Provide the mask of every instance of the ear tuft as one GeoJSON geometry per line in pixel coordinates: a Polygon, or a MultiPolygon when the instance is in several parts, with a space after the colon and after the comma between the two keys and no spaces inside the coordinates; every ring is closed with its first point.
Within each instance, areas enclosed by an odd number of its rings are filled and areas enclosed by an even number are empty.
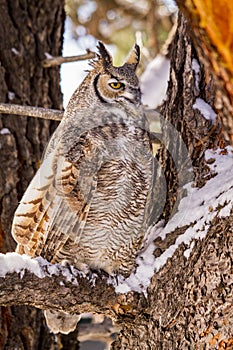
{"type": "Polygon", "coordinates": [[[140,60],[140,49],[139,45],[135,44],[131,51],[130,52],[125,62],[125,64],[130,65],[135,71],[140,60]]]}
{"type": "Polygon", "coordinates": [[[110,54],[107,50],[104,44],[100,41],[98,43],[97,49],[98,48],[100,56],[100,60],[101,59],[104,66],[105,67],[110,66],[108,65],[112,65],[112,58],[110,54]]]}

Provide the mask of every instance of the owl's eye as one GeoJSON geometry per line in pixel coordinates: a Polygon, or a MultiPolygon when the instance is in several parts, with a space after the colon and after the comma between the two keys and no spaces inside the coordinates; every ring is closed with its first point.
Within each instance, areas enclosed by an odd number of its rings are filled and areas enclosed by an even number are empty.
{"type": "Polygon", "coordinates": [[[109,86],[114,89],[117,90],[123,89],[125,86],[123,83],[117,82],[112,82],[108,84],[110,85],[109,86]]]}

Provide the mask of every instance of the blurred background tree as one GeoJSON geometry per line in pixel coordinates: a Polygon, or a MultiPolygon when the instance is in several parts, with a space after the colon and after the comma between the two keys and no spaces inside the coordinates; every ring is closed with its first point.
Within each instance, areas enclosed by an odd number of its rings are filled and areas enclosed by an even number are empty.
{"type": "Polygon", "coordinates": [[[83,48],[87,48],[93,38],[103,41],[108,44],[114,44],[117,48],[115,59],[116,64],[121,63],[121,57],[126,55],[136,40],[142,46],[143,59],[144,63],[147,63],[159,53],[173,25],[177,9],[174,1],[152,0],[141,0],[137,1],[129,0],[67,0],[65,8],[67,15],[72,19],[72,35],[79,41],[83,48]]]}

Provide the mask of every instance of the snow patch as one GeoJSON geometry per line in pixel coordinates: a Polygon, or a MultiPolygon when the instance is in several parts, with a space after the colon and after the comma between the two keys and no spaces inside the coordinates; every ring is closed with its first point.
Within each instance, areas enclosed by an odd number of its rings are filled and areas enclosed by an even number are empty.
{"type": "Polygon", "coordinates": [[[216,114],[210,105],[206,103],[203,99],[199,98],[197,98],[193,106],[194,109],[198,109],[201,113],[205,119],[212,121],[213,125],[216,121],[217,114],[216,116],[216,114]]]}
{"type": "Polygon", "coordinates": [[[12,48],[11,49],[12,53],[17,56],[21,56],[20,52],[14,47],[12,48]]]}
{"type": "Polygon", "coordinates": [[[197,59],[193,59],[192,62],[192,69],[194,70],[195,74],[195,82],[196,88],[198,91],[199,93],[199,89],[200,73],[200,67],[198,62],[197,59]]]}
{"type": "MultiPolygon", "coordinates": [[[[75,270],[73,266],[68,265],[64,263],[65,264],[52,264],[50,263],[46,260],[41,257],[38,257],[33,260],[36,260],[38,262],[42,269],[46,271],[46,273],[44,276],[45,278],[45,275],[51,276],[53,275],[57,276],[61,274],[66,278],[66,281],[70,282],[76,285],[78,285],[78,280],[74,277],[77,276],[77,270],[75,270]]],[[[60,283],[63,284],[63,282],[60,283]]]]}
{"type": "Polygon", "coordinates": [[[3,128],[0,130],[0,134],[2,135],[11,134],[10,130],[7,128],[3,128]]]}
{"type": "Polygon", "coordinates": [[[222,208],[218,214],[218,217],[223,218],[229,216],[232,208],[232,202],[229,202],[226,206],[222,208]]]}
{"type": "Polygon", "coordinates": [[[10,91],[8,91],[8,98],[10,101],[14,99],[15,97],[15,93],[10,91]]]}
{"type": "Polygon", "coordinates": [[[35,259],[31,259],[29,256],[25,255],[20,255],[16,253],[12,253],[0,254],[0,277],[5,277],[7,273],[20,273],[21,277],[22,278],[24,274],[24,271],[27,270],[31,272],[40,278],[44,278],[44,273],[39,263],[40,262],[35,259]]]}
{"type": "Polygon", "coordinates": [[[188,249],[184,251],[184,256],[188,259],[195,245],[195,241],[192,241],[189,248],[188,249]]]}
{"type": "Polygon", "coordinates": [[[52,55],[47,52],[44,53],[44,54],[47,60],[48,59],[52,59],[54,57],[52,55]]]}
{"type": "Polygon", "coordinates": [[[47,261],[41,257],[32,258],[27,255],[21,255],[17,253],[13,252],[12,253],[0,254],[0,277],[5,277],[9,273],[15,273],[13,272],[20,273],[21,278],[23,277],[26,270],[32,273],[38,277],[43,278],[47,276],[50,277],[53,275],[57,276],[61,274],[64,276],[67,281],[73,283],[74,285],[78,285],[77,279],[75,278],[76,274],[80,274],[80,272],[76,270],[71,266],[68,269],[59,264],[52,264],[47,261]]]}

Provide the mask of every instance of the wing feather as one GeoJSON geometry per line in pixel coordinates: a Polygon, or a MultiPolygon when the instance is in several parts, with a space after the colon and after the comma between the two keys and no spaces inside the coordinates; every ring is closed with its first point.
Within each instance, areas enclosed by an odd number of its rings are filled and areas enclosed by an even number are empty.
{"type": "MultiPolygon", "coordinates": [[[[49,219],[45,215],[51,202],[51,198],[48,196],[51,196],[54,177],[54,173],[52,168],[53,162],[52,163],[53,156],[52,154],[42,163],[41,167],[33,179],[21,200],[21,202],[16,211],[13,221],[12,230],[12,234],[15,240],[21,245],[30,247],[35,239],[34,234],[43,221],[43,227],[49,219]]],[[[41,230],[40,239],[41,239],[43,234],[41,230]]]]}
{"type": "Polygon", "coordinates": [[[58,146],[47,155],[25,193],[15,213],[12,228],[12,235],[18,244],[17,251],[21,253],[25,253],[31,256],[37,256],[41,255],[48,260],[54,262],[60,261],[62,257],[68,254],[67,247],[71,244],[78,244],[80,237],[85,225],[86,219],[88,214],[93,193],[96,187],[95,173],[98,167],[95,159],[96,153],[93,147],[90,147],[91,140],[83,144],[83,148],[80,153],[80,157],[76,157],[75,161],[70,159],[66,152],[58,146]]]}

